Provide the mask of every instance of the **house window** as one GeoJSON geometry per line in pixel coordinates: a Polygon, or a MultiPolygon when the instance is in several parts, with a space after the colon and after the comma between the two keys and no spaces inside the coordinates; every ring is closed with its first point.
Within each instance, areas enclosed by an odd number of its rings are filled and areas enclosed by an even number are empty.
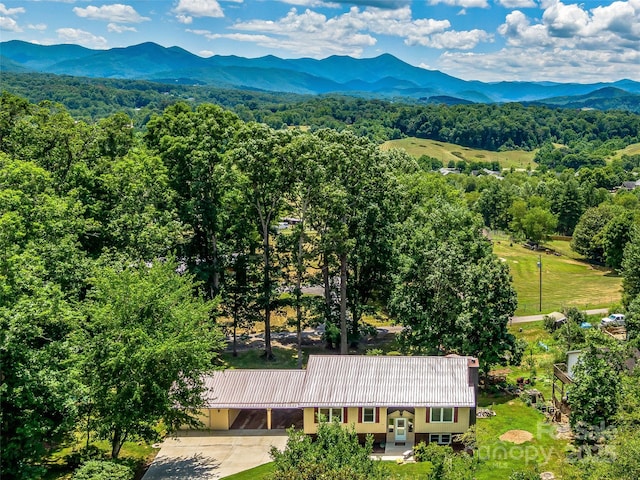
{"type": "Polygon", "coordinates": [[[430,434],[429,439],[430,443],[436,443],[440,445],[449,445],[451,442],[451,434],[430,434]]]}
{"type": "Polygon", "coordinates": [[[375,408],[363,408],[362,411],[362,422],[365,423],[376,423],[375,408]]]}
{"type": "Polygon", "coordinates": [[[319,415],[322,420],[325,421],[331,422],[336,420],[341,423],[343,418],[343,408],[319,408],[319,415]]]}
{"type": "Polygon", "coordinates": [[[454,423],[454,408],[431,408],[431,416],[430,421],[436,423],[454,423]]]}

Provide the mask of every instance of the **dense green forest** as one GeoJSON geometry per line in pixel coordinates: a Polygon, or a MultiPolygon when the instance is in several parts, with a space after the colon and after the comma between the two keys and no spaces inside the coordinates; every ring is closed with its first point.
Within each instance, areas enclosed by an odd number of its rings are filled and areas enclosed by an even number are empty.
{"type": "MultiPolygon", "coordinates": [[[[406,354],[461,354],[478,356],[483,373],[493,366],[520,362],[524,346],[506,329],[518,303],[507,265],[495,256],[483,228],[509,230],[514,237],[542,243],[551,233],[574,234],[574,249],[588,257],[623,270],[632,339],[638,334],[633,312],[640,311],[640,237],[637,231],[640,190],[609,192],[609,185],[633,177],[637,157],[582,168],[509,173],[503,180],[490,176],[439,175],[402,151],[382,151],[377,143],[348,129],[275,129],[209,103],[177,102],[149,118],[140,129],[132,128],[132,118],[123,111],[89,122],[76,119],[64,106],[46,100],[38,104],[5,92],[0,98],[0,343],[3,446],[1,463],[3,478],[38,478],[46,456],[73,433],[88,443],[95,438],[108,438],[114,459],[127,439],[156,440],[160,420],[166,429],[194,422],[193,414],[201,403],[201,374],[218,366],[218,354],[226,345],[224,334],[234,335],[260,321],[265,331],[264,361],[272,360],[271,325],[273,312],[286,306],[294,313],[291,329],[324,323],[327,343],[343,354],[358,348],[360,338],[370,330],[364,319],[384,313],[405,329],[398,342],[406,354]],[[303,286],[322,285],[323,296],[303,296],[303,286]]],[[[453,112],[486,111],[488,124],[497,113],[566,116],[567,127],[589,145],[623,144],[639,137],[638,117],[620,113],[572,113],[512,105],[503,107],[422,107],[455,119],[453,112]]],[[[318,105],[343,105],[343,100],[320,99],[318,105]]]]}
{"type": "Polygon", "coordinates": [[[481,105],[410,104],[406,99],[395,101],[371,100],[340,95],[308,96],[251,91],[229,90],[203,86],[170,85],[141,81],[69,77],[46,74],[23,74],[3,73],[3,89],[37,103],[44,100],[62,103],[75,118],[91,122],[121,111],[128,113],[135,127],[143,127],[154,113],[159,114],[169,105],[183,100],[193,104],[213,103],[232,110],[244,121],[257,121],[278,129],[284,126],[305,126],[314,131],[321,128],[346,129],[377,142],[408,136],[438,140],[470,147],[490,150],[507,149],[536,149],[547,143],[558,143],[574,148],[580,148],[580,144],[599,144],[614,139],[622,146],[639,141],[640,115],[625,111],[577,110],[536,106],[526,107],[519,104],[481,105]]]}

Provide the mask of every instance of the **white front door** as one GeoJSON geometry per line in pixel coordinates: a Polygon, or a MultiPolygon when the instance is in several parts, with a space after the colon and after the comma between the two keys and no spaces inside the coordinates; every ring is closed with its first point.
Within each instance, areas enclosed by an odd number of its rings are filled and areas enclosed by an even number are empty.
{"type": "Polygon", "coordinates": [[[404,418],[395,418],[395,441],[397,442],[402,441],[406,441],[407,435],[407,420],[404,418]]]}

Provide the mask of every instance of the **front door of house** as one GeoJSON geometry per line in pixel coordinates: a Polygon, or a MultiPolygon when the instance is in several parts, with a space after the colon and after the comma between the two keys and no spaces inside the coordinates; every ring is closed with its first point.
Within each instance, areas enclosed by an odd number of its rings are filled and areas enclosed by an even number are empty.
{"type": "Polygon", "coordinates": [[[407,420],[404,418],[395,418],[395,442],[401,442],[406,441],[407,435],[407,420]]]}

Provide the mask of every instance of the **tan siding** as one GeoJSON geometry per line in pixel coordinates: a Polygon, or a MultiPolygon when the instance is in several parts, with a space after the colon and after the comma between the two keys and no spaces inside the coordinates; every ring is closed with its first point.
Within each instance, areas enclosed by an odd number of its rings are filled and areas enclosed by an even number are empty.
{"type": "Polygon", "coordinates": [[[463,433],[469,428],[470,408],[458,408],[458,422],[450,423],[432,422],[426,423],[426,408],[416,408],[415,411],[416,412],[415,416],[414,431],[417,433],[463,433]]]}
{"type": "Polygon", "coordinates": [[[305,434],[315,434],[317,431],[317,425],[315,422],[315,408],[304,408],[303,417],[303,429],[305,434]]]}
{"type": "Polygon", "coordinates": [[[230,426],[229,418],[230,420],[229,409],[210,409],[210,428],[213,430],[229,430],[230,426]]]}

